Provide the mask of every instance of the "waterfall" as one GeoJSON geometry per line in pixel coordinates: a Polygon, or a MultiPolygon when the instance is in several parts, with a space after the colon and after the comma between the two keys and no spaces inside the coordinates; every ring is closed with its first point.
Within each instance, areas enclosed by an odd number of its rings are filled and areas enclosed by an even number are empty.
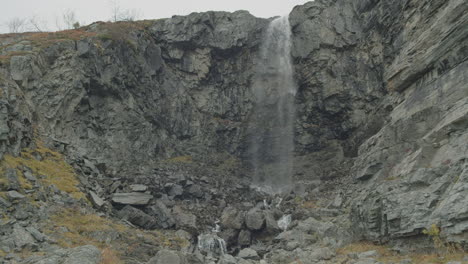
{"type": "Polygon", "coordinates": [[[283,191],[291,186],[293,161],[294,141],[294,124],[295,112],[294,99],[296,92],[296,85],[293,78],[293,68],[291,60],[291,31],[288,16],[284,16],[276,19],[271,22],[262,41],[256,72],[253,80],[252,89],[255,96],[255,102],[249,128],[251,137],[251,154],[254,171],[253,184],[265,191],[276,193],[283,191]]]}

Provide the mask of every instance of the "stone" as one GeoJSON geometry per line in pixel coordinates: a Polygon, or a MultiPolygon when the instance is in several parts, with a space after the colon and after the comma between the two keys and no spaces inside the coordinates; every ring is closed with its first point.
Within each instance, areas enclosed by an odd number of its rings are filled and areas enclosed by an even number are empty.
{"type": "Polygon", "coordinates": [[[275,219],[274,213],[271,211],[264,211],[265,225],[265,231],[270,234],[276,234],[280,232],[281,230],[278,225],[277,221],[275,219]]]}
{"type": "Polygon", "coordinates": [[[253,231],[259,230],[263,228],[265,223],[265,218],[264,214],[260,210],[256,208],[252,208],[246,213],[245,218],[246,227],[253,231]]]}
{"type": "Polygon", "coordinates": [[[16,223],[13,228],[12,237],[16,247],[19,249],[22,249],[26,247],[32,248],[37,247],[36,242],[32,235],[25,229],[16,223]]]}
{"type": "Polygon", "coordinates": [[[43,242],[45,241],[47,237],[45,235],[35,228],[31,226],[29,226],[25,228],[26,230],[27,231],[33,236],[35,240],[39,242],[43,242]]]}
{"type": "Polygon", "coordinates": [[[233,207],[226,207],[223,211],[221,217],[221,223],[222,227],[227,228],[237,229],[241,229],[243,225],[244,221],[244,215],[235,208],[233,207]]]}
{"type": "Polygon", "coordinates": [[[155,204],[149,208],[149,213],[154,216],[156,217],[158,225],[162,228],[165,229],[169,228],[175,225],[175,220],[171,212],[161,200],[157,200],[155,204]]]}
{"type": "Polygon", "coordinates": [[[91,201],[95,206],[99,208],[103,206],[105,203],[105,201],[94,192],[93,191],[89,191],[90,197],[91,197],[91,201]]]}
{"type": "Polygon", "coordinates": [[[116,214],[122,219],[124,219],[137,226],[141,227],[145,229],[153,229],[157,227],[158,225],[155,218],[154,218],[142,211],[129,205],[127,205],[116,214]]]}
{"type": "Polygon", "coordinates": [[[362,252],[357,255],[359,259],[360,258],[370,258],[377,257],[379,255],[377,251],[376,250],[372,250],[370,251],[362,252]]]}
{"type": "Polygon", "coordinates": [[[148,186],[141,184],[133,184],[129,186],[130,190],[133,192],[146,192],[148,190],[148,186]]]}
{"type": "Polygon", "coordinates": [[[151,194],[142,193],[138,192],[134,192],[130,193],[114,193],[112,196],[112,202],[117,204],[132,205],[147,205],[149,202],[153,197],[151,194]]]}
{"type": "Polygon", "coordinates": [[[233,255],[226,254],[222,256],[221,257],[218,262],[217,264],[238,264],[238,262],[235,257],[231,256],[233,255]]]}
{"type": "Polygon", "coordinates": [[[173,184],[170,188],[168,194],[169,196],[178,197],[176,196],[181,196],[183,194],[183,190],[184,191],[182,186],[177,184],[173,184]]]}
{"type": "Polygon", "coordinates": [[[7,197],[11,198],[9,199],[16,200],[23,199],[26,197],[20,193],[16,191],[8,191],[7,193],[7,197]]]}
{"type": "Polygon", "coordinates": [[[63,263],[72,264],[96,264],[100,263],[101,257],[101,251],[97,248],[95,246],[89,245],[85,245],[68,250],[67,255],[63,260],[63,263]]]}
{"type": "Polygon", "coordinates": [[[5,208],[8,208],[12,206],[12,204],[8,201],[1,197],[0,198],[0,205],[5,208]]]}
{"type": "Polygon", "coordinates": [[[170,250],[163,249],[158,252],[155,257],[151,258],[147,263],[148,264],[183,264],[181,257],[174,251],[170,250]]]}
{"type": "Polygon", "coordinates": [[[201,186],[197,184],[192,184],[188,189],[188,193],[194,196],[194,197],[201,198],[204,196],[204,192],[202,190],[201,186]]]}
{"type": "Polygon", "coordinates": [[[245,248],[239,251],[238,255],[239,258],[255,260],[259,260],[261,258],[257,255],[259,254],[254,250],[250,248],[245,248]]]}
{"type": "Polygon", "coordinates": [[[248,230],[241,230],[238,236],[238,242],[237,240],[238,245],[243,246],[249,246],[251,243],[251,232],[248,230]]]}
{"type": "Polygon", "coordinates": [[[20,190],[20,184],[18,179],[17,174],[15,169],[6,169],[5,175],[7,179],[9,187],[8,185],[8,189],[11,190],[16,190],[16,191],[20,190]]]}
{"type": "Polygon", "coordinates": [[[197,230],[197,217],[193,214],[184,210],[180,207],[179,206],[175,206],[172,211],[172,214],[174,218],[177,228],[182,228],[187,229],[187,230],[192,232],[196,230],[197,230]]]}

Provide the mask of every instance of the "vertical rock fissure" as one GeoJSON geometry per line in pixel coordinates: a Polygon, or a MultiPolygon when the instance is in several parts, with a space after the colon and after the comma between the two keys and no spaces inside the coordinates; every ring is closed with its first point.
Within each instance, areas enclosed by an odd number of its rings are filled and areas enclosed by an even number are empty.
{"type": "Polygon", "coordinates": [[[293,78],[293,69],[291,59],[291,32],[288,15],[274,20],[269,25],[262,43],[252,88],[256,99],[250,124],[251,134],[251,144],[252,162],[254,171],[253,180],[253,185],[269,192],[280,192],[288,189],[291,184],[294,145],[293,141],[294,131],[293,127],[295,115],[294,99],[296,92],[296,85],[293,78]]]}

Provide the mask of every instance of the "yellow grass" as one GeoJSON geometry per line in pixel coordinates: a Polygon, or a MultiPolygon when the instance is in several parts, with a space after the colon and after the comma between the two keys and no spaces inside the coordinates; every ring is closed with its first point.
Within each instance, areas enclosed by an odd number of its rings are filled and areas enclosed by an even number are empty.
{"type": "Polygon", "coordinates": [[[60,190],[68,193],[73,197],[77,199],[86,199],[85,195],[78,189],[79,182],[73,168],[65,162],[63,155],[47,148],[39,141],[36,148],[32,150],[26,149],[17,157],[10,155],[5,155],[1,165],[4,168],[12,168],[17,169],[19,181],[21,185],[24,189],[28,189],[32,188],[31,184],[25,179],[23,174],[19,169],[20,165],[25,166],[31,169],[35,175],[41,175],[45,178],[37,178],[45,185],[55,185],[60,190]],[[34,156],[35,153],[40,154],[43,160],[37,160],[34,156]]]}
{"type": "Polygon", "coordinates": [[[121,264],[123,263],[120,259],[116,251],[109,247],[107,247],[101,251],[101,257],[100,264],[121,264]]]}

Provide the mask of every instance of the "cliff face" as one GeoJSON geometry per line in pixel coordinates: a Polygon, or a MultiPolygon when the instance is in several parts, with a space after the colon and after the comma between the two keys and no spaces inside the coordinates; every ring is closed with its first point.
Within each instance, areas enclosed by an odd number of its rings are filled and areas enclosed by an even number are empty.
{"type": "MultiPolygon", "coordinates": [[[[293,57],[298,93],[296,97],[297,116],[295,127],[295,178],[303,183],[336,180],[340,183],[335,191],[345,207],[351,209],[350,217],[356,236],[381,241],[406,237],[420,237],[422,230],[434,224],[441,228],[442,236],[466,246],[468,230],[468,164],[468,3],[463,0],[403,0],[399,1],[349,0],[322,0],[295,7],[289,17],[293,33],[293,57]]],[[[248,125],[254,98],[250,89],[258,50],[263,33],[270,20],[256,18],[245,12],[239,11],[234,13],[210,12],[153,21],[114,24],[96,23],[83,30],[78,38],[67,36],[32,37],[28,35],[2,36],[2,66],[0,72],[0,157],[7,153],[17,155],[21,149],[32,146],[35,138],[41,137],[49,146],[62,151],[77,168],[90,163],[97,167],[95,174],[105,178],[133,178],[139,175],[152,176],[159,160],[188,155],[210,169],[211,163],[222,155],[242,161],[233,175],[248,173],[248,125]]]]}
{"type": "Polygon", "coordinates": [[[325,145],[329,144],[331,138],[339,139],[345,156],[353,157],[353,163],[350,173],[357,182],[358,193],[352,194],[350,198],[352,221],[356,226],[356,231],[367,239],[385,240],[418,235],[424,228],[434,224],[442,228],[441,234],[450,241],[466,243],[466,196],[468,192],[466,167],[467,149],[467,62],[468,30],[467,3],[463,1],[399,1],[392,4],[380,1],[337,1],[333,3],[314,2],[295,9],[292,13],[296,35],[296,51],[294,55],[298,63],[298,77],[303,93],[315,93],[312,100],[306,95],[302,96],[311,109],[298,116],[311,116],[309,120],[317,122],[316,116],[332,116],[333,126],[307,129],[298,136],[319,139],[325,138],[308,136],[312,132],[332,130],[336,135],[326,137],[325,145]]]}

